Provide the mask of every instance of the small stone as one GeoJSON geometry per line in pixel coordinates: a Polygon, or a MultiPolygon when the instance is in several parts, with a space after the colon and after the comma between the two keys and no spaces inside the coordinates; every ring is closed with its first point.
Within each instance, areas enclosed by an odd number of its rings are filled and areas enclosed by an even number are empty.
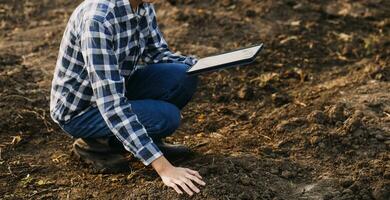
{"type": "Polygon", "coordinates": [[[364,135],[364,131],[363,130],[359,128],[360,129],[355,130],[353,133],[353,137],[358,138],[358,137],[362,137],[364,135]]]}
{"type": "Polygon", "coordinates": [[[272,168],[270,171],[270,173],[275,174],[275,175],[279,174],[279,169],[277,168],[272,168]]]}
{"type": "Polygon", "coordinates": [[[240,177],[240,182],[241,180],[242,185],[249,186],[247,185],[251,185],[251,181],[249,177],[245,176],[241,176],[243,177],[240,177]]]}
{"type": "Polygon", "coordinates": [[[288,179],[293,178],[298,174],[295,172],[291,172],[293,171],[284,170],[286,171],[283,171],[281,175],[282,177],[288,179]]]}
{"type": "Polygon", "coordinates": [[[385,139],[385,137],[381,134],[379,133],[375,135],[375,138],[379,141],[384,141],[385,139]]]}

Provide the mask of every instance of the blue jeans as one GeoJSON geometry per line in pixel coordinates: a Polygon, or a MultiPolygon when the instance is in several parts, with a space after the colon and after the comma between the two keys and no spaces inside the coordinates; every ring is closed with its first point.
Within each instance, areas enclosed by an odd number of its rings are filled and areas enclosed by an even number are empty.
{"type": "MultiPolygon", "coordinates": [[[[160,64],[154,64],[143,67],[137,70],[126,83],[126,97],[128,98],[134,112],[147,131],[148,135],[154,140],[162,139],[172,134],[179,127],[181,115],[180,110],[189,102],[196,90],[198,78],[194,76],[187,76],[186,71],[189,66],[182,64],[162,63],[160,64]]],[[[114,136],[102,117],[97,107],[92,107],[86,113],[72,119],[61,127],[69,134],[76,138],[96,138],[114,136]]]]}

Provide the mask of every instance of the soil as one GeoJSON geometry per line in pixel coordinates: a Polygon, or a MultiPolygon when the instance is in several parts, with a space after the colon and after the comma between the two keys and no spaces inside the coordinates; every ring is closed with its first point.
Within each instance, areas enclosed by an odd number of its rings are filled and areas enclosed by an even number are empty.
{"type": "MultiPolygon", "coordinates": [[[[255,63],[245,67],[228,69],[201,76],[201,84],[193,100],[183,111],[182,125],[170,141],[188,145],[199,154],[179,165],[199,170],[207,183],[201,193],[189,199],[297,199],[388,200],[390,194],[390,0],[329,0],[325,1],[311,0],[294,1],[290,0],[171,0],[160,2],[156,5],[160,26],[172,50],[201,57],[261,42],[265,42],[265,48],[255,63]]],[[[82,1],[64,0],[0,0],[0,199],[186,199],[190,197],[177,195],[172,189],[165,187],[156,173],[134,159],[132,172],[118,174],[99,174],[73,159],[70,154],[72,140],[53,123],[49,116],[49,100],[50,84],[62,33],[71,12],[82,1]]]]}

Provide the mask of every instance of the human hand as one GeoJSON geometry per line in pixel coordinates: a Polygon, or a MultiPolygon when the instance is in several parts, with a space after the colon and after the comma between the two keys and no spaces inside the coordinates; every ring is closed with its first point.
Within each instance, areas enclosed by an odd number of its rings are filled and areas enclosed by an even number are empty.
{"type": "Polygon", "coordinates": [[[194,183],[204,186],[205,183],[202,178],[198,172],[187,168],[176,167],[170,164],[164,157],[160,157],[160,158],[153,162],[152,165],[160,176],[165,185],[174,189],[178,194],[183,194],[182,190],[184,190],[187,194],[191,196],[195,193],[199,193],[200,190],[194,183]]]}

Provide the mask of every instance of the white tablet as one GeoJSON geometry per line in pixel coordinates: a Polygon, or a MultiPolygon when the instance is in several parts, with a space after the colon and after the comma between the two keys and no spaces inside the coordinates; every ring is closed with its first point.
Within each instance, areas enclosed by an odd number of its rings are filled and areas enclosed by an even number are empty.
{"type": "Polygon", "coordinates": [[[260,44],[255,46],[238,50],[217,55],[199,59],[197,63],[187,70],[187,74],[193,75],[196,74],[213,71],[224,68],[242,65],[252,63],[255,59],[258,54],[261,50],[264,44],[260,44]]]}

